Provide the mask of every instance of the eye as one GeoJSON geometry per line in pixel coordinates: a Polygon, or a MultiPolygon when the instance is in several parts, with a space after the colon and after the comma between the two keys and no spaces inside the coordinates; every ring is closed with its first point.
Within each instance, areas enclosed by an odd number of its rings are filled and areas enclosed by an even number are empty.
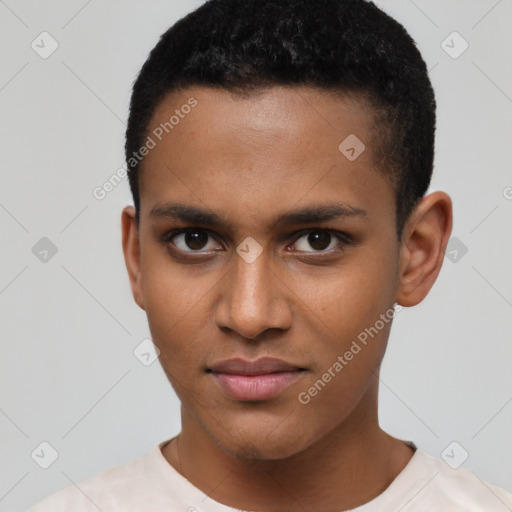
{"type": "Polygon", "coordinates": [[[329,252],[334,249],[339,248],[348,242],[347,237],[340,233],[327,230],[318,230],[311,230],[296,240],[293,245],[297,248],[295,249],[302,252],[329,252]],[[314,251],[307,250],[312,247],[314,251]]]}
{"type": "Polygon", "coordinates": [[[212,238],[209,232],[203,229],[192,229],[175,232],[169,235],[168,242],[173,244],[178,250],[185,252],[193,252],[213,250],[217,249],[219,244],[212,244],[212,238]],[[208,246],[209,242],[211,246],[208,246]]]}
{"type": "MultiPolygon", "coordinates": [[[[200,228],[191,228],[172,231],[161,239],[167,245],[171,244],[178,252],[191,254],[222,250],[222,245],[215,241],[214,237],[208,230],[200,228]]],[[[343,246],[351,243],[350,237],[344,233],[325,229],[310,229],[302,234],[292,245],[295,251],[314,254],[315,253],[327,254],[343,248],[343,246]]]]}

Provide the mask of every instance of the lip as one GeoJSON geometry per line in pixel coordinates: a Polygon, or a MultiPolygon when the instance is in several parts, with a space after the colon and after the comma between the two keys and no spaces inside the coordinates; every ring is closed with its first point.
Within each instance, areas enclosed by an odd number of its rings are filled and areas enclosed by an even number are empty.
{"type": "Polygon", "coordinates": [[[238,358],[223,361],[212,366],[208,370],[216,381],[229,397],[242,401],[260,401],[270,399],[280,394],[302,376],[305,369],[275,358],[264,357],[253,361],[249,361],[238,358]]]}

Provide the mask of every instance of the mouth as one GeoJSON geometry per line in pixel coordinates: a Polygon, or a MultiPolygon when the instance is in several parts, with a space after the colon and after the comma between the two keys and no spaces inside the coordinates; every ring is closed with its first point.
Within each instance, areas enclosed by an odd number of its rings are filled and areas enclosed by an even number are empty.
{"type": "Polygon", "coordinates": [[[307,370],[301,367],[296,366],[279,359],[269,358],[262,358],[255,361],[249,361],[241,359],[232,359],[220,362],[207,369],[207,373],[211,374],[215,381],[228,396],[238,401],[262,401],[276,397],[300,378],[307,370]]]}

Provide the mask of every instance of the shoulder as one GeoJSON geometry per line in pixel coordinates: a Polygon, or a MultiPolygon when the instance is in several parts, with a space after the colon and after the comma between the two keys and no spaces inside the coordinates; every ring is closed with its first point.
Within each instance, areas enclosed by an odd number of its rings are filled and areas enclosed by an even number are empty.
{"type": "Polygon", "coordinates": [[[113,505],[122,500],[133,500],[147,489],[147,481],[144,470],[144,458],[138,458],[119,466],[113,467],[78,483],[73,483],[51,494],[32,507],[28,512],[61,512],[73,510],[73,512],[98,512],[98,510],[111,510],[113,505]]]}
{"type": "Polygon", "coordinates": [[[512,510],[512,494],[505,490],[482,479],[472,471],[463,467],[453,468],[447,463],[420,450],[417,455],[427,470],[421,486],[416,495],[411,501],[411,510],[417,510],[413,504],[416,500],[416,505],[435,506],[444,510],[467,510],[473,512],[502,512],[506,510],[512,510]]]}

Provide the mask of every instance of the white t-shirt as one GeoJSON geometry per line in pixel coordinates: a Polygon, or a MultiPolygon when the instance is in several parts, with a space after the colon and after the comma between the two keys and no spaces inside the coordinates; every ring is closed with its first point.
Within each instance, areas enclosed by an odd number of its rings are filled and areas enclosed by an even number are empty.
{"type": "MultiPolygon", "coordinates": [[[[48,496],[32,508],[29,512],[215,512],[233,512],[238,510],[212,500],[174,469],[163,456],[160,448],[169,441],[164,441],[145,456],[102,472],[77,484],[72,484],[48,496]]],[[[408,464],[384,492],[372,500],[352,510],[358,512],[416,512],[423,511],[448,512],[452,511],[483,512],[506,512],[512,510],[512,495],[505,490],[483,481],[468,469],[462,468],[453,469],[441,459],[434,457],[417,448],[408,464]]]]}

